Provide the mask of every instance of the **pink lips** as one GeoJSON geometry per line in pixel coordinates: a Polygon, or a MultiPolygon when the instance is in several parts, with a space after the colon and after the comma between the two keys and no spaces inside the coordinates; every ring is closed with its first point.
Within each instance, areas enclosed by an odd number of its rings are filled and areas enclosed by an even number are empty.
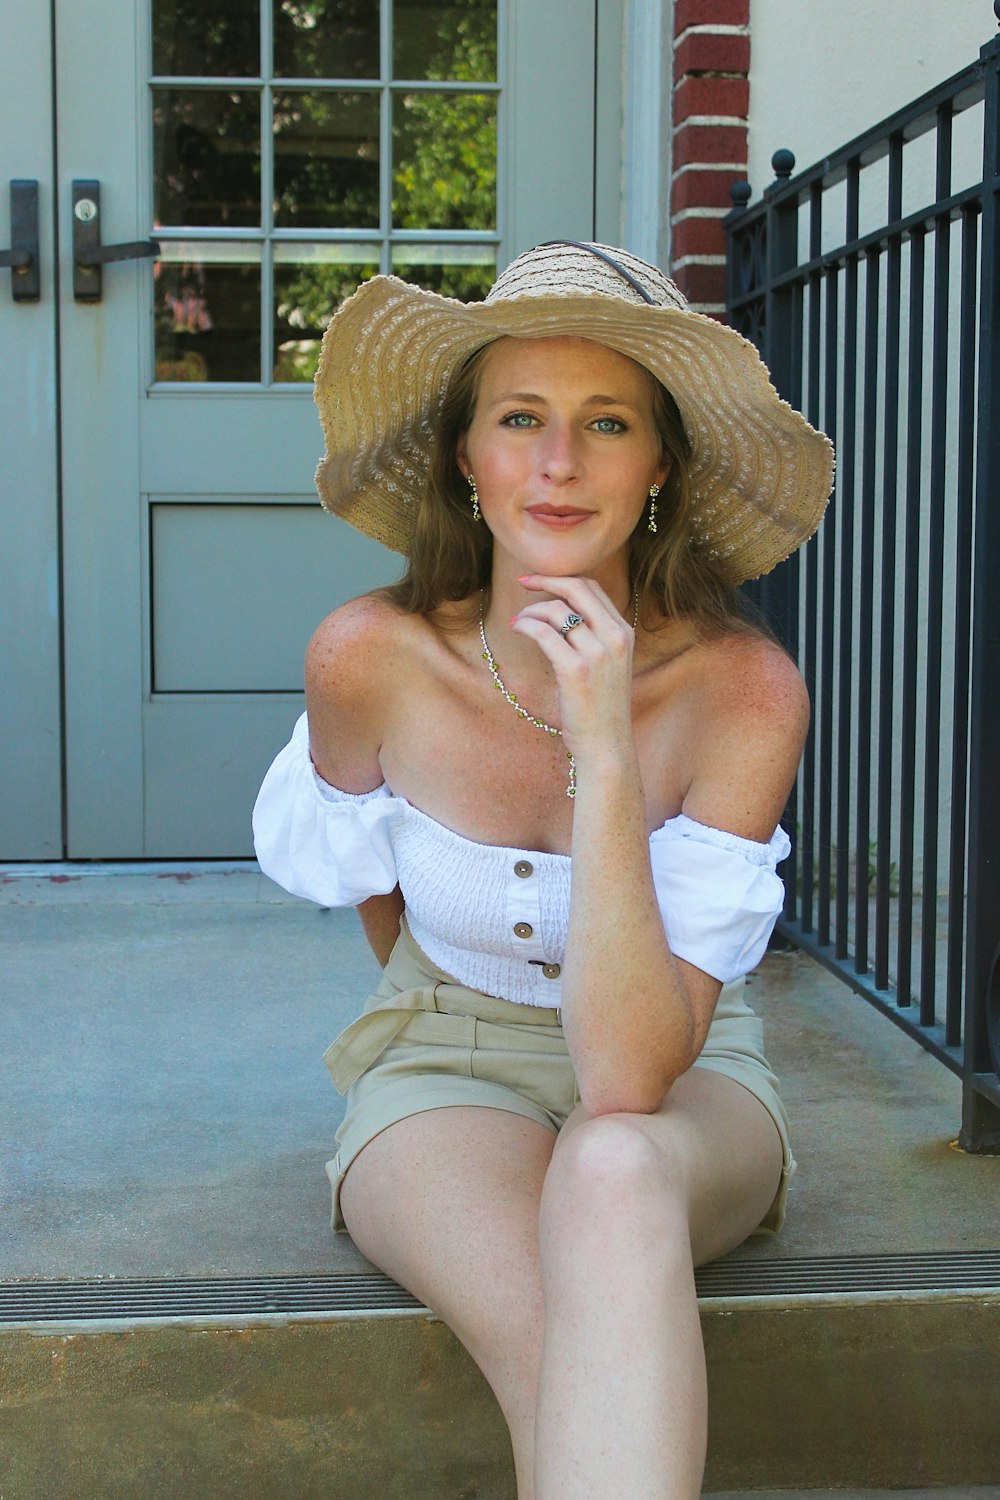
{"type": "Polygon", "coordinates": [[[565,506],[556,506],[548,504],[527,507],[527,513],[544,525],[557,529],[569,528],[589,518],[592,513],[588,510],[565,506]]]}

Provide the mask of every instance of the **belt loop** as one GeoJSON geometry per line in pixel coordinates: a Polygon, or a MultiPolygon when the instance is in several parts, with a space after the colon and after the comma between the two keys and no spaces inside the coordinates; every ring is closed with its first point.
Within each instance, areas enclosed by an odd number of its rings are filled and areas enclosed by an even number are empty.
{"type": "Polygon", "coordinates": [[[440,1013],[438,1001],[438,992],[440,981],[435,981],[431,994],[433,1005],[433,1012],[440,1013]]]}

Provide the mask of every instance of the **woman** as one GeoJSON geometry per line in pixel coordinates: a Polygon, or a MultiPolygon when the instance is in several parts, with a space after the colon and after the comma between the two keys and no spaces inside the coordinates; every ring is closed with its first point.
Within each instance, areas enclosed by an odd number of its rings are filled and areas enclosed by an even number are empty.
{"type": "Polygon", "coordinates": [[[692,1267],[779,1223],[791,1163],[785,1118],[741,982],[764,948],[782,897],[774,867],[789,847],[779,824],[808,722],[805,692],[793,662],[743,616],[733,584],[770,568],[816,529],[832,481],[830,444],[777,398],[754,350],[730,330],[693,313],[659,270],[622,251],[561,241],[518,257],[482,304],[465,306],[384,277],[365,284],[331,322],[316,387],[328,448],[317,477],[325,505],[410,557],[404,582],[340,607],[319,628],[307,652],[307,714],[264,781],[254,820],[261,866],[285,887],[326,904],[355,904],[385,973],[380,989],[326,1057],[348,1104],[333,1163],[335,1217],[372,1261],[442,1315],[486,1374],[510,1427],[520,1500],[648,1500],[699,1495],[705,1448],[705,1374],[692,1267]]]}

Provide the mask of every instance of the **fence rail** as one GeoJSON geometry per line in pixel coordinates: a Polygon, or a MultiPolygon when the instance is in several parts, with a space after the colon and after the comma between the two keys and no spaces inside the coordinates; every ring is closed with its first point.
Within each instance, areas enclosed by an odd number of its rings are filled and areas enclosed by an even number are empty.
{"type": "Polygon", "coordinates": [[[779,391],[829,433],[838,451],[837,484],[824,525],[807,547],[750,590],[804,670],[815,716],[786,821],[794,849],[786,868],[787,901],[779,930],[895,1021],[962,1078],[962,1144],[968,1150],[1000,1152],[1000,223],[1000,41],[999,37],[966,69],[799,175],[790,151],[774,153],[775,182],[753,206],[748,184],[735,184],[728,226],[728,321],[759,347],[779,391]]]}

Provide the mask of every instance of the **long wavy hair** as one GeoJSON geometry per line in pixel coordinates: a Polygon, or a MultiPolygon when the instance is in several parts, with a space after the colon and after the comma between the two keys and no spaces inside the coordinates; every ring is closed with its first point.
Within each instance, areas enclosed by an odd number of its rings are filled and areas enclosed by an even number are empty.
{"type": "MultiPolygon", "coordinates": [[[[433,616],[444,603],[468,602],[470,619],[478,613],[480,591],[489,603],[492,562],[492,536],[487,526],[473,517],[469,487],[456,462],[456,444],[473,420],[484,359],[491,343],[475,351],[456,371],[439,407],[424,499],[417,514],[407,569],[400,581],[376,592],[408,612],[433,616]]],[[[710,558],[698,550],[692,529],[689,475],[690,447],[675,399],[651,373],[640,366],[650,383],[654,422],[669,472],[657,502],[657,533],[649,532],[645,510],[629,539],[629,576],[644,627],[653,629],[671,620],[685,619],[702,634],[713,635],[733,630],[760,629],[760,621],[744,596],[718,573],[710,558]]],[[[451,617],[464,626],[464,614],[460,610],[451,617]]]]}

